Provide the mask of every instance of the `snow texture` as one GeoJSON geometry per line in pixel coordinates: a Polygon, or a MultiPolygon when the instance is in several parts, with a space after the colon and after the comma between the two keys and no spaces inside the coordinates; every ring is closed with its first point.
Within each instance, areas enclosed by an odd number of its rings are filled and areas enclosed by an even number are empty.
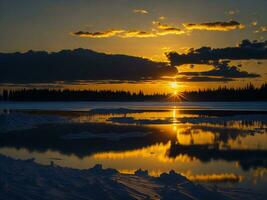
{"type": "Polygon", "coordinates": [[[83,170],[58,167],[52,161],[50,166],[46,166],[35,163],[33,159],[23,161],[21,160],[16,160],[0,155],[0,199],[16,200],[21,199],[30,199],[46,200],[51,199],[78,200],[119,199],[117,200],[132,199],[165,199],[170,200],[174,199],[189,200],[213,200],[242,199],[247,200],[252,199],[259,200],[264,199],[261,194],[248,190],[237,189],[233,190],[229,189],[213,188],[208,188],[191,182],[184,177],[172,171],[168,173],[164,173],[158,178],[148,176],[147,171],[137,170],[134,175],[126,174],[122,174],[113,169],[103,169],[101,165],[97,165],[91,169],[83,170]]]}

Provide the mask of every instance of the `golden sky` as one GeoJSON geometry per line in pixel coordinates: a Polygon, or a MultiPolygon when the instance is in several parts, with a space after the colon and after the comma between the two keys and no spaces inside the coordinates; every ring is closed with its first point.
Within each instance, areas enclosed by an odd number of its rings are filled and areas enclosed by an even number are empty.
{"type": "MultiPolygon", "coordinates": [[[[71,49],[82,48],[110,54],[121,54],[141,57],[157,61],[169,62],[165,54],[174,50],[180,54],[189,52],[192,48],[196,49],[206,46],[214,48],[236,47],[243,39],[265,41],[267,32],[267,16],[266,12],[267,0],[238,0],[234,1],[230,0],[223,1],[219,0],[171,0],[167,1],[159,0],[133,1],[129,0],[99,1],[91,0],[87,1],[81,0],[70,1],[54,0],[39,1],[29,0],[22,1],[18,0],[1,0],[0,5],[0,26],[4,28],[0,32],[0,52],[8,53],[17,52],[25,52],[29,50],[40,51],[59,51],[65,49],[71,49]]],[[[83,89],[83,88],[123,90],[137,91],[142,90],[147,93],[162,92],[171,92],[178,90],[191,90],[201,88],[213,88],[222,85],[234,87],[243,86],[251,82],[256,85],[266,82],[267,64],[264,60],[247,60],[233,60],[227,67],[240,66],[239,70],[261,75],[257,77],[241,77],[226,81],[184,81],[172,79],[165,80],[141,81],[133,83],[124,82],[108,84],[90,82],[85,84],[62,84],[62,87],[83,89]],[[175,88],[170,85],[177,84],[175,88]]],[[[178,73],[187,72],[203,72],[214,69],[214,65],[210,65],[204,64],[185,64],[178,67],[178,73]]],[[[56,86],[51,83],[42,84],[43,87],[56,86]]],[[[12,83],[6,83],[4,87],[13,86],[12,83]]],[[[20,87],[28,86],[24,84],[20,87]]]]}

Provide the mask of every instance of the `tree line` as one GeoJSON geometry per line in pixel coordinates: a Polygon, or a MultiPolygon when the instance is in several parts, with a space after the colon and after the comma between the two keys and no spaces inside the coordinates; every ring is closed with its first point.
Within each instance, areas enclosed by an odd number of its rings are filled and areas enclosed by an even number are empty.
{"type": "Polygon", "coordinates": [[[267,84],[265,83],[259,87],[255,87],[252,83],[242,88],[235,88],[221,87],[214,89],[200,89],[196,91],[186,91],[182,92],[176,96],[172,94],[161,94],[157,93],[151,94],[145,94],[141,91],[136,93],[132,93],[128,91],[94,90],[76,90],[62,89],[64,90],[56,89],[18,89],[12,90],[4,89],[0,96],[0,100],[7,101],[267,101],[267,84]]]}
{"type": "Polygon", "coordinates": [[[167,95],[163,94],[153,94],[149,95],[145,94],[141,91],[138,93],[133,93],[126,91],[118,91],[104,90],[100,91],[94,90],[72,90],[66,89],[62,90],[54,89],[20,89],[18,90],[3,90],[2,94],[1,99],[7,101],[146,101],[144,100],[151,101],[159,101],[163,99],[167,95]]]}
{"type": "Polygon", "coordinates": [[[242,88],[235,88],[219,87],[216,89],[206,89],[195,91],[187,91],[183,92],[183,95],[182,100],[185,101],[267,101],[267,85],[266,83],[259,86],[261,87],[256,87],[252,84],[248,84],[248,85],[242,88]]]}

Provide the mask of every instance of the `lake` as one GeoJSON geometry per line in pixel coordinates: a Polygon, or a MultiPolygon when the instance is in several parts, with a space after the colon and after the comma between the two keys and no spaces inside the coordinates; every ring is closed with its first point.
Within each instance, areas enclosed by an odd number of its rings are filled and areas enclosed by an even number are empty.
{"type": "Polygon", "coordinates": [[[114,168],[124,173],[131,173],[140,168],[148,170],[150,175],[157,176],[166,171],[174,170],[182,174],[191,180],[207,184],[214,184],[228,186],[252,188],[264,190],[267,183],[267,102],[198,102],[192,103],[170,102],[166,103],[152,102],[17,102],[11,103],[1,102],[0,107],[1,112],[0,131],[0,154],[22,159],[35,158],[36,162],[44,164],[54,164],[73,168],[86,169],[100,163],[106,168],[114,168]]]}

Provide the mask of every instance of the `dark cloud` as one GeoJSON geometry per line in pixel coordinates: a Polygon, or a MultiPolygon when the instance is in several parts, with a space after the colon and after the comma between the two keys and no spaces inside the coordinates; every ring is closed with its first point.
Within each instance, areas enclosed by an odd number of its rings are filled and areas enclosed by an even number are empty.
{"type": "Polygon", "coordinates": [[[229,61],[218,62],[216,61],[211,64],[214,66],[214,69],[208,71],[200,72],[187,72],[179,73],[179,74],[188,76],[199,77],[205,76],[212,77],[219,77],[225,79],[229,79],[228,81],[230,81],[230,79],[236,78],[255,78],[260,77],[260,75],[252,73],[249,73],[240,69],[240,67],[236,66],[229,66],[229,61]]]}
{"type": "Polygon", "coordinates": [[[203,64],[212,65],[214,68],[208,71],[198,72],[182,72],[178,75],[184,76],[182,81],[209,82],[224,82],[233,81],[240,78],[257,78],[261,75],[253,73],[250,73],[241,69],[242,65],[230,66],[230,60],[238,60],[261,59],[267,59],[267,41],[263,42],[256,42],[258,41],[251,42],[248,40],[243,40],[241,44],[236,47],[229,47],[217,49],[213,49],[209,47],[202,47],[195,50],[191,49],[189,53],[185,54],[179,54],[175,52],[171,52],[166,54],[172,66],[176,66],[178,67],[184,64],[189,64],[192,66],[195,64],[203,64]],[[228,61],[222,61],[226,59],[228,61]]]}
{"type": "Polygon", "coordinates": [[[191,30],[200,30],[217,31],[229,31],[238,29],[242,29],[246,27],[242,24],[236,21],[230,21],[228,22],[212,22],[196,24],[192,23],[187,24],[183,24],[186,29],[191,30]]]}
{"type": "Polygon", "coordinates": [[[175,76],[177,72],[176,67],[167,66],[167,63],[154,62],[150,60],[137,57],[122,55],[111,55],[100,53],[85,49],[78,49],[74,50],[62,50],[64,51],[50,53],[46,52],[37,52],[31,51],[24,53],[0,53],[0,83],[42,83],[61,82],[81,81],[79,80],[88,81],[99,81],[103,80],[107,81],[132,82],[154,80],[160,79],[164,76],[175,76]]]}
{"type": "Polygon", "coordinates": [[[176,81],[181,82],[225,82],[234,81],[234,79],[221,77],[217,77],[201,76],[182,76],[184,77],[180,77],[176,78],[176,81]]]}
{"type": "Polygon", "coordinates": [[[238,60],[261,59],[267,59],[267,41],[263,42],[260,42],[256,41],[252,42],[248,40],[243,40],[239,46],[235,47],[229,47],[223,48],[213,49],[209,47],[202,47],[198,49],[192,49],[189,53],[185,54],[180,54],[176,52],[172,52],[166,53],[167,58],[168,58],[172,65],[179,66],[185,64],[206,64],[210,62],[211,61],[217,61],[223,59],[234,60],[238,60]]]}

